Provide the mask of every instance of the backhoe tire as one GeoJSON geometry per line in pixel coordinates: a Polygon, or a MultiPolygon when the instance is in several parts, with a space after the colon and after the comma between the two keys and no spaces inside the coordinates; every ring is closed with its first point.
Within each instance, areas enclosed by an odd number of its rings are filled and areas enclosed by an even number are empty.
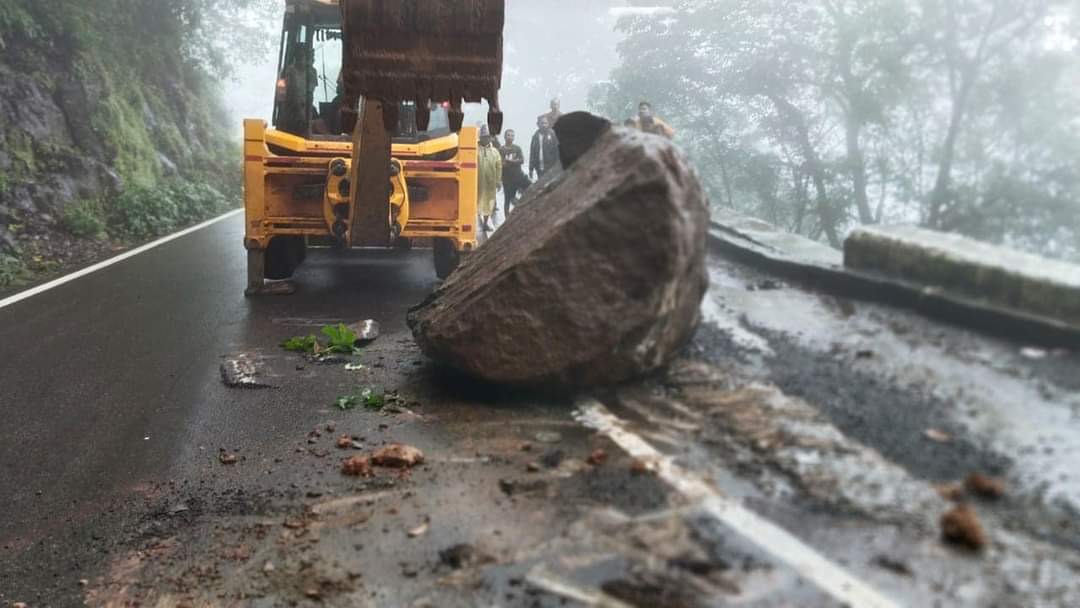
{"type": "Polygon", "coordinates": [[[441,279],[445,279],[450,276],[460,263],[461,257],[460,252],[456,249],[452,240],[445,238],[436,238],[433,243],[434,261],[435,269],[437,277],[441,279]]]}
{"type": "Polygon", "coordinates": [[[297,269],[306,257],[306,244],[303,237],[297,236],[280,236],[272,239],[265,253],[265,275],[268,280],[283,280],[291,278],[297,269]]]}

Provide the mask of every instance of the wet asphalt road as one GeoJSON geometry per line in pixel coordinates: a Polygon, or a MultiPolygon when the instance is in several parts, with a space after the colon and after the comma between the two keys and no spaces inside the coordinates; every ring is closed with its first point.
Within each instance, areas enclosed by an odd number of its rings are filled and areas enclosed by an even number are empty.
{"type": "Polygon", "coordinates": [[[98,272],[0,310],[0,416],[0,545],[20,546],[68,518],[93,509],[92,502],[123,494],[147,481],[180,476],[201,461],[198,446],[271,445],[294,433],[302,414],[287,387],[271,396],[262,416],[236,419],[228,406],[233,398],[218,380],[222,356],[254,344],[275,344],[292,330],[288,320],[303,309],[305,318],[337,322],[376,318],[388,328],[404,326],[405,304],[421,300],[435,283],[429,252],[358,252],[339,260],[330,252],[316,252],[306,266],[302,291],[289,299],[244,299],[245,255],[241,246],[242,216],[234,217],[98,272]]]}

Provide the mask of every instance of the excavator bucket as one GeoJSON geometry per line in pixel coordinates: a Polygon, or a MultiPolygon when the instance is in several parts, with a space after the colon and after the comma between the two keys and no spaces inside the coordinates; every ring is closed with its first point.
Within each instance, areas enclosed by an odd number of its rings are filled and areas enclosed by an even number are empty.
{"type": "Polygon", "coordinates": [[[501,86],[505,13],[505,0],[341,0],[344,38],[343,79],[346,108],[355,108],[362,97],[382,102],[386,127],[397,124],[399,102],[415,102],[417,129],[427,130],[431,103],[449,103],[451,129],[458,131],[463,121],[462,102],[479,102],[486,99],[489,104],[488,122],[492,133],[501,133],[502,115],[498,103],[498,92],[501,86]]]}

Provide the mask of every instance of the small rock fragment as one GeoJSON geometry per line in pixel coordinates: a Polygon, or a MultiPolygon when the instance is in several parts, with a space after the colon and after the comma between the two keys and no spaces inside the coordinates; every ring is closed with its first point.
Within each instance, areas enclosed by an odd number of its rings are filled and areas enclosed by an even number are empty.
{"type": "Polygon", "coordinates": [[[924,433],[925,437],[933,441],[940,443],[946,443],[952,440],[952,436],[950,434],[940,430],[931,428],[926,430],[924,433]]]}
{"type": "Polygon", "coordinates": [[[83,587],[85,587],[89,585],[89,580],[87,579],[79,579],[78,582],[78,586],[83,587]]]}
{"type": "Polygon", "coordinates": [[[321,599],[322,595],[320,589],[313,587],[305,589],[304,594],[307,598],[316,600],[321,599]]]}
{"type": "Polygon", "coordinates": [[[239,459],[237,455],[233,453],[228,452],[222,448],[219,453],[219,461],[224,465],[232,465],[237,463],[239,459]]]}
{"type": "Polygon", "coordinates": [[[595,449],[590,455],[587,460],[587,463],[593,466],[600,466],[604,464],[607,460],[608,456],[605,450],[601,449],[595,449]]]}
{"type": "Polygon", "coordinates": [[[372,473],[371,461],[369,457],[358,455],[345,460],[343,462],[341,470],[342,474],[349,476],[355,476],[370,477],[372,473]]]}
{"type": "Polygon", "coordinates": [[[498,483],[501,490],[508,496],[514,496],[516,495],[542,491],[547,489],[548,485],[547,481],[542,479],[522,480],[500,479],[498,483]]]}
{"type": "Polygon", "coordinates": [[[450,547],[439,552],[439,558],[443,564],[455,570],[458,570],[480,564],[489,563],[495,560],[491,557],[471,544],[461,543],[450,547]]]}
{"type": "Polygon", "coordinates": [[[350,435],[343,435],[338,438],[336,444],[339,449],[350,449],[353,445],[353,441],[350,435]]]}
{"type": "Polygon", "coordinates": [[[375,452],[371,458],[372,463],[378,466],[393,468],[411,468],[424,462],[424,455],[420,450],[412,446],[394,443],[382,448],[375,452]]]}
{"type": "Polygon", "coordinates": [[[267,574],[274,572],[276,569],[275,565],[271,561],[267,561],[263,567],[262,571],[267,574]]]}
{"type": "Polygon", "coordinates": [[[985,498],[996,499],[1001,498],[1005,493],[1005,485],[1003,481],[999,479],[990,477],[977,472],[969,475],[965,482],[966,489],[974,494],[985,498]]]}
{"type": "Polygon", "coordinates": [[[229,388],[252,389],[259,389],[274,388],[273,386],[259,380],[261,373],[260,367],[261,363],[246,354],[240,354],[234,358],[225,360],[220,367],[220,372],[223,384],[229,388]]]}
{"type": "Polygon", "coordinates": [[[546,451],[541,457],[540,462],[546,467],[551,469],[558,468],[564,459],[564,451],[557,449],[546,451]]]}
{"type": "Polygon", "coordinates": [[[898,559],[885,555],[879,555],[874,559],[874,563],[880,567],[906,577],[912,577],[914,574],[910,567],[904,562],[898,559]]]}
{"type": "Polygon", "coordinates": [[[944,514],[941,519],[942,538],[946,541],[976,551],[983,549],[987,545],[988,540],[976,513],[969,505],[961,504],[944,514]]]}
{"type": "Polygon", "coordinates": [[[529,462],[526,466],[526,471],[533,473],[541,471],[541,465],[536,462],[529,462]]]}
{"type": "Polygon", "coordinates": [[[418,526],[408,531],[407,534],[410,538],[416,538],[422,536],[426,534],[430,526],[429,522],[425,522],[418,526]]]}
{"type": "Polygon", "coordinates": [[[356,345],[365,345],[377,339],[380,334],[380,326],[378,322],[374,320],[369,319],[361,321],[349,326],[349,328],[356,334],[357,338],[356,345]]]}

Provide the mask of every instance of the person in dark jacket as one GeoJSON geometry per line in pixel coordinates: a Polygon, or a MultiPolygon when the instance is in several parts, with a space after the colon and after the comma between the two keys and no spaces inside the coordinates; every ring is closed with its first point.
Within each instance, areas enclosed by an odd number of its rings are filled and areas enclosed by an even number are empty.
{"type": "Polygon", "coordinates": [[[538,129],[532,138],[529,165],[529,177],[540,177],[559,166],[559,155],[558,140],[546,115],[538,119],[538,129]]]}
{"type": "Polygon", "coordinates": [[[510,216],[512,205],[516,202],[519,193],[528,187],[531,183],[524,171],[524,154],[521,147],[515,144],[516,132],[508,129],[505,133],[506,143],[500,148],[503,162],[503,171],[502,176],[505,207],[505,215],[510,216]]]}

